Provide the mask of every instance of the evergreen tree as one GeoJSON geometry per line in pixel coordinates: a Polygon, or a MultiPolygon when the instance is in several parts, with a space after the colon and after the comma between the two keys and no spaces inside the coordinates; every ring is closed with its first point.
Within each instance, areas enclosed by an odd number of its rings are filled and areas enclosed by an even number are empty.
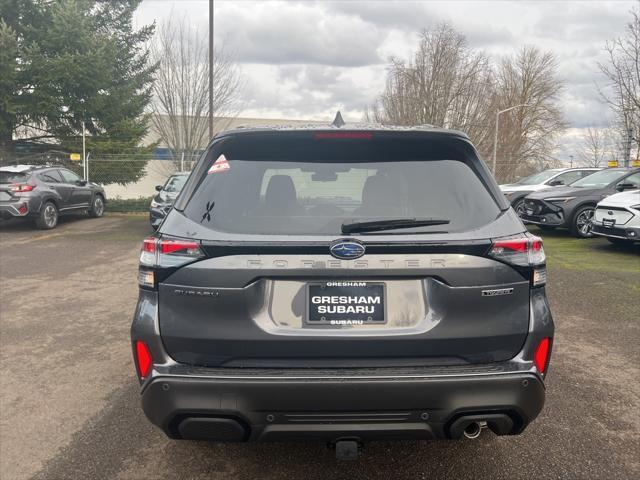
{"type": "MultiPolygon", "coordinates": [[[[150,25],[134,30],[131,19],[141,0],[0,0],[0,148],[11,153],[14,147],[18,130],[22,141],[39,142],[52,142],[63,148],[76,150],[80,148],[83,119],[88,133],[87,146],[94,157],[102,153],[145,153],[138,147],[147,130],[148,121],[145,110],[150,101],[155,66],[149,60],[147,42],[153,34],[155,25],[150,25]]],[[[134,179],[142,174],[141,162],[120,175],[114,170],[112,181],[121,182],[134,179]]]]}

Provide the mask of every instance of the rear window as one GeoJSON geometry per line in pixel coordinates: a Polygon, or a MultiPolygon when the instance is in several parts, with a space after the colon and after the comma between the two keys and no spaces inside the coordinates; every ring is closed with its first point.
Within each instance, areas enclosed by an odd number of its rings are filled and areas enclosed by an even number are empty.
{"type": "Polygon", "coordinates": [[[0,183],[6,184],[17,183],[21,183],[27,181],[28,175],[24,173],[18,172],[0,171],[0,183]]]}
{"type": "MultiPolygon", "coordinates": [[[[403,218],[428,218],[449,220],[450,224],[418,227],[392,231],[398,234],[469,230],[493,221],[500,213],[499,207],[471,166],[462,160],[433,157],[436,150],[422,152],[412,148],[393,148],[393,142],[349,141],[308,142],[304,148],[271,148],[267,146],[257,149],[214,147],[208,160],[208,170],[183,212],[190,219],[212,229],[232,233],[294,235],[341,234],[342,223],[403,218]]],[[[428,143],[421,141],[413,147],[428,148],[428,143]]]]}
{"type": "Polygon", "coordinates": [[[174,175],[169,178],[163,188],[164,191],[172,193],[180,192],[184,185],[189,175],[174,175]]]}

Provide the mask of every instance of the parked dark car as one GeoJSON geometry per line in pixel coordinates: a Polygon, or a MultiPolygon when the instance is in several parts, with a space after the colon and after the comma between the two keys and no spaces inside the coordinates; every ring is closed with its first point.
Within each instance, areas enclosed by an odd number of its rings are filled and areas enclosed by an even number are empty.
{"type": "Polygon", "coordinates": [[[542,240],[528,233],[464,133],[428,128],[353,129],[329,127],[235,130],[219,134],[207,149],[157,233],[143,241],[139,271],[139,298],[130,335],[146,416],[172,438],[242,441],[313,439],[333,444],[339,457],[355,455],[361,442],[374,439],[476,438],[484,426],[498,435],[519,435],[542,410],[554,328],[545,292],[546,270],[542,240]]]}
{"type": "Polygon", "coordinates": [[[636,189],[640,188],[640,169],[610,168],[592,174],[565,187],[558,187],[537,192],[529,195],[525,198],[524,211],[520,216],[525,223],[537,224],[543,228],[548,229],[559,227],[568,228],[574,236],[581,238],[592,237],[592,221],[597,203],[604,198],[617,192],[636,189]]]}
{"type": "Polygon", "coordinates": [[[171,208],[177,196],[183,187],[189,175],[189,172],[179,172],[170,176],[164,185],[159,185],[155,187],[157,194],[153,198],[150,205],[150,214],[149,212],[150,223],[153,229],[157,229],[171,208]]]}
{"type": "Polygon", "coordinates": [[[0,167],[0,216],[6,219],[17,217],[28,217],[33,219],[37,227],[41,229],[51,229],[56,226],[60,215],[86,211],[92,217],[101,217],[104,212],[106,197],[104,190],[101,186],[81,179],[77,174],[63,167],[48,166],[47,167],[20,165],[0,167]]]}
{"type": "Polygon", "coordinates": [[[545,170],[531,175],[521,179],[511,184],[504,184],[499,187],[519,215],[524,211],[524,200],[526,196],[534,192],[552,187],[565,186],[569,185],[578,180],[603,169],[599,168],[583,167],[585,168],[558,168],[545,170]]]}

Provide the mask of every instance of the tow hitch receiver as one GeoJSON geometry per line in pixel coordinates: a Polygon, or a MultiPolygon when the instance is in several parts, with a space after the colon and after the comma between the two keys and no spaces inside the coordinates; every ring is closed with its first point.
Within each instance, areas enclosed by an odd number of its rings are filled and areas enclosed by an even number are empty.
{"type": "Polygon", "coordinates": [[[336,457],[336,459],[341,460],[353,460],[357,459],[360,453],[361,445],[357,440],[347,439],[349,440],[340,440],[336,441],[334,445],[336,457]]]}

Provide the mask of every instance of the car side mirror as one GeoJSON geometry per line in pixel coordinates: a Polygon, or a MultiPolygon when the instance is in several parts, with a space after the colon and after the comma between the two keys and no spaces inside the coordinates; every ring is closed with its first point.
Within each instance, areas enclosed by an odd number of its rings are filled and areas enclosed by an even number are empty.
{"type": "Polygon", "coordinates": [[[85,186],[87,185],[87,181],[85,180],[79,179],[81,180],[76,180],[75,184],[78,186],[85,186]]]}
{"type": "Polygon", "coordinates": [[[564,181],[560,180],[554,180],[550,182],[549,185],[552,186],[564,185],[564,181]]]}
{"type": "Polygon", "coordinates": [[[155,188],[155,190],[159,192],[163,190],[163,186],[161,185],[156,185],[155,188]]]}
{"type": "Polygon", "coordinates": [[[631,190],[637,188],[636,185],[635,185],[631,183],[620,183],[616,186],[616,190],[621,192],[627,190],[631,190]]]}

